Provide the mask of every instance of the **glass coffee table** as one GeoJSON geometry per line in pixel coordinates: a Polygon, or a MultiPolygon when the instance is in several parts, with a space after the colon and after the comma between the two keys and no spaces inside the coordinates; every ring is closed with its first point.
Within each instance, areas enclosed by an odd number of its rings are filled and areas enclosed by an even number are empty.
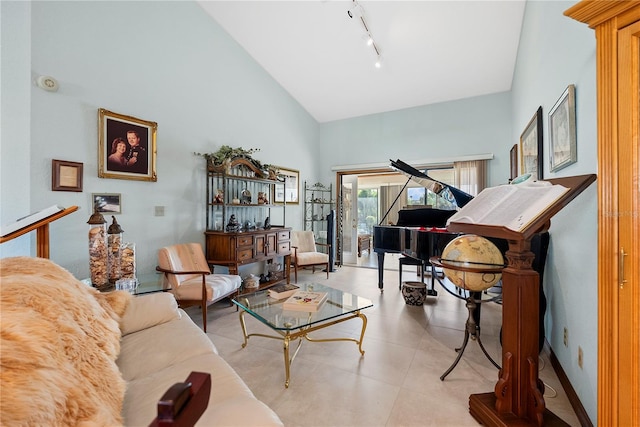
{"type": "Polygon", "coordinates": [[[300,349],[303,339],[312,342],[351,341],[356,343],[361,354],[366,353],[362,348],[362,341],[366,330],[367,318],[360,310],[373,307],[372,301],[362,297],[323,285],[315,284],[299,284],[300,290],[305,290],[319,292],[327,292],[328,296],[326,301],[314,312],[283,310],[283,303],[286,299],[277,300],[269,297],[267,289],[234,298],[232,302],[240,308],[239,317],[244,338],[243,349],[247,344],[249,338],[253,336],[283,340],[284,345],[285,385],[288,389],[290,381],[290,366],[300,349]],[[363,321],[359,339],[344,337],[315,339],[309,336],[310,333],[359,317],[363,321]],[[248,333],[244,317],[247,313],[273,330],[277,335],[269,335],[258,333],[248,333]],[[290,357],[290,343],[298,339],[297,348],[290,357]]]}

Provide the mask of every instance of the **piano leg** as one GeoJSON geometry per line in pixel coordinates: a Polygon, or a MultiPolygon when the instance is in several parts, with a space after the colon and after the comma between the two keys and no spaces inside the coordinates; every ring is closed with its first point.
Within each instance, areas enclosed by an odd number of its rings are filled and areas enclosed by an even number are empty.
{"type": "Polygon", "coordinates": [[[384,290],[383,287],[384,286],[383,282],[384,268],[384,259],[385,253],[383,252],[377,252],[378,260],[378,286],[380,290],[381,294],[384,290]]]}

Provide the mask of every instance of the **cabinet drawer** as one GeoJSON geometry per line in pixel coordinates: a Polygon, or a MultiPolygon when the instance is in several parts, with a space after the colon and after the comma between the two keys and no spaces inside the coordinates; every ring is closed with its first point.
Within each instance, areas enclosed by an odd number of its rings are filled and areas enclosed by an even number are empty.
{"type": "Polygon", "coordinates": [[[251,248],[248,248],[244,249],[239,249],[237,250],[236,261],[241,262],[249,260],[253,258],[253,249],[251,248]]]}
{"type": "Polygon", "coordinates": [[[277,236],[278,241],[290,240],[290,231],[288,230],[284,231],[279,231],[278,234],[278,238],[277,236]]]}
{"type": "Polygon", "coordinates": [[[278,245],[277,253],[280,254],[288,254],[290,251],[290,242],[279,242],[278,245]]]}
{"type": "Polygon", "coordinates": [[[252,246],[253,246],[253,236],[249,235],[244,235],[246,236],[238,236],[237,241],[237,247],[252,246]]]}

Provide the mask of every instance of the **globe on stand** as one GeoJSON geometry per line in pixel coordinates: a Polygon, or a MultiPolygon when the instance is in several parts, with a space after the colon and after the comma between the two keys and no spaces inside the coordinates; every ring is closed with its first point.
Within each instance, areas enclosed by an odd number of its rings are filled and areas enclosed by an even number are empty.
{"type": "Polygon", "coordinates": [[[442,264],[451,268],[443,268],[444,274],[452,283],[461,288],[473,291],[482,291],[495,285],[501,278],[501,272],[496,272],[496,268],[504,265],[504,259],[499,249],[489,240],[480,236],[470,234],[460,236],[451,241],[445,248],[441,256],[442,264]],[[481,272],[485,267],[488,272],[481,272]],[[471,273],[468,269],[475,270],[471,273]]]}

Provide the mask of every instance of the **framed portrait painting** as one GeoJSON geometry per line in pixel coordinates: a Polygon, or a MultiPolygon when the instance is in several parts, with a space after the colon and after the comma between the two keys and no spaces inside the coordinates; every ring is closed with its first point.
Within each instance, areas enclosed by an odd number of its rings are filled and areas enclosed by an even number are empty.
{"type": "Polygon", "coordinates": [[[576,122],[575,99],[575,85],[569,85],[558,100],[549,113],[550,153],[550,168],[553,173],[577,161],[577,147],[576,122]]]}
{"type": "Polygon", "coordinates": [[[299,171],[287,168],[277,167],[279,171],[278,174],[278,182],[275,186],[275,193],[273,199],[275,203],[299,204],[299,171]]]}
{"type": "Polygon", "coordinates": [[[542,180],[543,176],[543,142],[542,125],[543,121],[542,116],[542,107],[539,107],[534,115],[528,123],[520,137],[520,162],[521,166],[520,175],[531,173],[533,180],[542,180]]]}
{"type": "Polygon", "coordinates": [[[156,143],[157,123],[136,118],[116,113],[103,109],[99,109],[99,163],[98,176],[102,178],[109,178],[148,181],[157,181],[156,166],[156,143]]]}

